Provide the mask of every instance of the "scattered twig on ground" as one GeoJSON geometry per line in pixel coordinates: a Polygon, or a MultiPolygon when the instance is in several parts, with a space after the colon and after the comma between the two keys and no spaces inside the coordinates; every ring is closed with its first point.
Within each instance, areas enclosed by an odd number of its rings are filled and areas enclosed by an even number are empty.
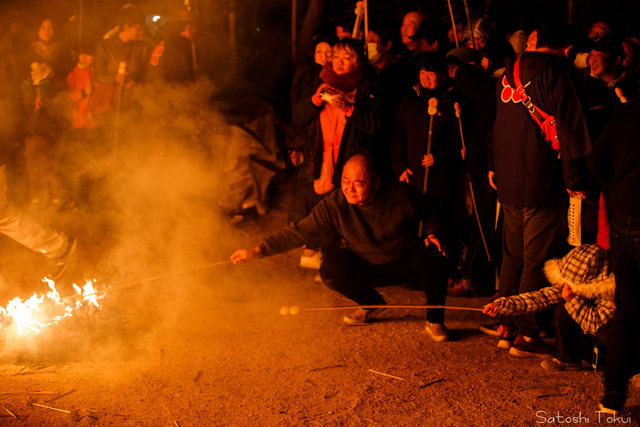
{"type": "Polygon", "coordinates": [[[72,389],[72,390],[67,392],[63,394],[61,394],[45,402],[49,403],[56,400],[68,395],[74,392],[77,389],[72,389]]]}
{"type": "Polygon", "coordinates": [[[370,372],[374,373],[388,377],[404,381],[404,378],[402,378],[395,376],[379,372],[369,369],[370,372]]]}
{"type": "Polygon", "coordinates": [[[100,413],[109,415],[120,416],[126,417],[130,415],[126,414],[114,413],[104,411],[88,409],[86,409],[86,411],[100,413]]]}
{"type": "Polygon", "coordinates": [[[48,409],[65,413],[70,414],[73,412],[61,409],[51,407],[34,403],[31,404],[34,406],[36,406],[48,409]]]}
{"type": "Polygon", "coordinates": [[[0,406],[1,407],[14,418],[18,419],[17,418],[17,416],[10,411],[5,407],[1,405],[0,406]]]}
{"type": "Polygon", "coordinates": [[[439,378],[434,380],[433,380],[423,384],[418,387],[420,388],[424,388],[431,385],[445,380],[445,378],[439,378]]]}
{"type": "Polygon", "coordinates": [[[26,365],[22,367],[19,371],[20,371],[24,370],[27,366],[26,365]]]}
{"type": "Polygon", "coordinates": [[[179,423],[175,420],[174,419],[174,423],[176,427],[180,427],[179,423]]]}
{"type": "Polygon", "coordinates": [[[307,372],[311,372],[329,369],[336,368],[340,368],[345,366],[341,364],[335,364],[333,365],[328,365],[315,368],[311,368],[307,370],[307,372]]]}
{"type": "Polygon", "coordinates": [[[51,395],[60,394],[56,392],[40,391],[20,391],[18,392],[6,392],[0,393],[0,394],[4,395],[15,394],[34,394],[51,395]]]}

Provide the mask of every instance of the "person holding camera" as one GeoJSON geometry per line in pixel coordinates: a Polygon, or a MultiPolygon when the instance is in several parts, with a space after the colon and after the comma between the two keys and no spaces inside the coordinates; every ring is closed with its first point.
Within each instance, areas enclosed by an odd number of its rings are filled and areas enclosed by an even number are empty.
{"type": "MultiPolygon", "coordinates": [[[[332,61],[325,63],[319,75],[310,86],[306,88],[298,103],[293,107],[292,120],[294,124],[303,126],[309,124],[311,129],[301,151],[301,165],[299,175],[301,183],[298,193],[294,199],[292,209],[298,215],[290,215],[291,222],[307,217],[315,205],[334,189],[340,187],[342,171],[345,164],[354,154],[370,154],[375,157],[375,149],[372,138],[379,130],[381,118],[381,107],[378,101],[379,94],[366,78],[366,58],[362,41],[346,38],[337,42],[333,48],[332,61]]],[[[322,249],[324,253],[329,247],[336,243],[336,239],[327,235],[323,242],[306,242],[306,249],[322,249]]]]}

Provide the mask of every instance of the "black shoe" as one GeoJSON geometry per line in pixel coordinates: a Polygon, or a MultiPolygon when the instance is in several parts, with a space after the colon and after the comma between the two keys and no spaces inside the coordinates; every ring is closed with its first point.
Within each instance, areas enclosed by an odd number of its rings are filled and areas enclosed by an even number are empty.
{"type": "Polygon", "coordinates": [[[66,269],[70,259],[74,254],[76,249],[77,243],[77,239],[69,236],[67,243],[67,247],[64,254],[60,257],[54,260],[55,265],[52,271],[48,275],[51,280],[57,280],[62,276],[66,269]]]}

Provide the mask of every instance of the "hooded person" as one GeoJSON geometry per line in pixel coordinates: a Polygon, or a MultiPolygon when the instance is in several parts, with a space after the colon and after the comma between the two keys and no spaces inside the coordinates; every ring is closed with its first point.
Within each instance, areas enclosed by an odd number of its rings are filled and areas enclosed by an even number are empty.
{"type": "Polygon", "coordinates": [[[478,50],[483,48],[487,43],[493,39],[494,29],[493,25],[489,19],[483,16],[482,18],[471,20],[471,26],[467,25],[464,30],[462,36],[463,43],[466,47],[476,49],[478,50]]]}
{"type": "MultiPolygon", "coordinates": [[[[614,315],[616,307],[614,299],[615,291],[615,281],[609,258],[609,252],[596,244],[587,244],[575,248],[561,259],[551,259],[546,262],[544,268],[545,275],[551,286],[532,292],[500,298],[485,306],[483,312],[491,316],[513,316],[544,311],[558,303],[565,301],[556,311],[556,345],[558,353],[554,355],[548,355],[548,359],[542,362],[542,367],[551,371],[572,370],[581,370],[583,360],[590,359],[594,346],[600,350],[604,349],[609,325],[614,315]]],[[[518,358],[536,356],[523,351],[514,346],[509,352],[518,358]]]]}

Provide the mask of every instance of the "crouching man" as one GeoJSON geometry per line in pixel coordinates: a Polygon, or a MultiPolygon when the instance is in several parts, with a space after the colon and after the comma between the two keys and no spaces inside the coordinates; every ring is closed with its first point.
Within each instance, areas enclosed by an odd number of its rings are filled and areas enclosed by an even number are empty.
{"type": "MultiPolygon", "coordinates": [[[[438,235],[440,231],[439,221],[435,210],[421,193],[411,186],[398,182],[381,185],[371,157],[359,154],[352,157],[344,167],[341,185],[342,191],[336,190],[318,204],[309,216],[282,229],[264,240],[256,248],[237,251],[230,257],[235,264],[241,264],[253,259],[282,253],[303,246],[307,239],[317,239],[331,234],[338,235],[342,241],[341,248],[326,254],[320,269],[320,275],[325,285],[361,305],[385,305],[385,300],[374,287],[422,281],[428,305],[444,305],[446,296],[447,274],[444,249],[441,245],[438,235]],[[427,239],[419,238],[416,232],[420,219],[424,222],[427,239]]],[[[435,341],[449,341],[449,333],[444,324],[444,309],[428,309],[426,330],[435,341]]],[[[347,325],[361,325],[377,317],[384,309],[360,309],[343,319],[347,325]]]]}

